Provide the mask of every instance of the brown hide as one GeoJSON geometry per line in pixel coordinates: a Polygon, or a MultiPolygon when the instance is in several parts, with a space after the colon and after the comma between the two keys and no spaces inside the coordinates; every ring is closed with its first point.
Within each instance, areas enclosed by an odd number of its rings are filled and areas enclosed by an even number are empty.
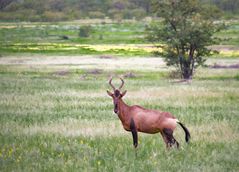
{"type": "Polygon", "coordinates": [[[175,117],[173,117],[171,113],[167,112],[162,112],[154,110],[149,110],[142,107],[136,105],[132,106],[128,106],[128,105],[124,103],[122,99],[120,99],[119,102],[118,107],[119,105],[119,110],[118,115],[120,119],[125,130],[130,131],[130,122],[132,118],[134,120],[137,131],[152,134],[160,132],[165,128],[171,129],[172,131],[176,128],[177,120],[175,117]]]}

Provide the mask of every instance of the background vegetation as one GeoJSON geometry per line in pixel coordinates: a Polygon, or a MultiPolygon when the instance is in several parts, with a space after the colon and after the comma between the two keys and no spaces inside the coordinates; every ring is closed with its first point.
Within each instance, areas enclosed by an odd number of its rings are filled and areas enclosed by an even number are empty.
{"type": "MultiPolygon", "coordinates": [[[[152,0],[89,0],[43,0],[39,1],[31,0],[0,0],[0,20],[7,21],[56,21],[69,20],[95,18],[103,19],[104,18],[110,18],[120,22],[123,19],[141,19],[147,16],[154,16],[151,10],[151,6],[150,5],[152,0]]],[[[225,14],[224,16],[228,18],[237,18],[239,13],[239,2],[236,0],[201,0],[207,6],[212,10],[216,11],[217,8],[221,9],[225,14]]]]}

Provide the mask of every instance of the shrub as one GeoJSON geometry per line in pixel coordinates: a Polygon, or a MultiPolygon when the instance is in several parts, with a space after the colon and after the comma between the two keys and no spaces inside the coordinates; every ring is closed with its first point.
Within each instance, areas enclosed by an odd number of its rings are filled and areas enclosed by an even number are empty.
{"type": "Polygon", "coordinates": [[[146,13],[144,9],[140,8],[138,9],[136,9],[132,10],[132,16],[136,18],[138,20],[144,18],[146,15],[146,13]]]}
{"type": "Polygon", "coordinates": [[[89,14],[90,19],[91,18],[95,18],[104,19],[105,18],[105,14],[99,11],[90,11],[89,14]]]}
{"type": "Polygon", "coordinates": [[[43,21],[57,21],[66,20],[66,18],[63,12],[56,12],[46,11],[44,12],[42,18],[43,16],[43,21]]]}
{"type": "Polygon", "coordinates": [[[85,25],[87,26],[81,26],[79,30],[79,37],[89,37],[91,32],[92,32],[92,27],[89,25],[85,25]]]}

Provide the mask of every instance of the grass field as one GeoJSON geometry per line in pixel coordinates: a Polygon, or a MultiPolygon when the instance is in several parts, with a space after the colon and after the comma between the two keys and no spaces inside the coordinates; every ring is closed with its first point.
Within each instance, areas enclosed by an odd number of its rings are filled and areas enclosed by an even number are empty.
{"type": "MultiPolygon", "coordinates": [[[[99,55],[91,56],[57,56],[27,55],[22,54],[11,56],[4,56],[0,58],[0,166],[0,171],[120,171],[235,171],[239,171],[239,93],[239,69],[226,69],[200,68],[197,72],[195,78],[190,84],[180,83],[175,83],[169,77],[170,69],[166,67],[162,59],[149,57],[141,58],[133,57],[123,58],[117,57],[105,58],[99,55]],[[113,112],[113,106],[111,98],[107,96],[106,91],[109,87],[108,80],[111,75],[116,76],[125,76],[125,88],[128,92],[124,99],[129,105],[136,104],[141,105],[147,108],[158,109],[171,112],[189,128],[192,138],[190,144],[185,143],[183,130],[178,126],[175,135],[181,146],[179,150],[167,150],[159,133],[154,135],[139,134],[139,146],[136,157],[132,142],[131,133],[124,131],[118,118],[113,112]],[[130,72],[134,77],[127,78],[130,72]]],[[[225,65],[238,64],[239,60],[235,59],[211,59],[206,63],[211,64],[217,63],[225,65]]],[[[113,82],[117,85],[119,82],[116,78],[113,82]]]]}
{"type": "MultiPolygon", "coordinates": [[[[21,53],[28,54],[60,55],[85,55],[107,54],[125,56],[150,56],[155,49],[153,44],[145,39],[145,29],[149,21],[128,21],[120,23],[112,23],[112,21],[103,21],[85,20],[83,21],[47,23],[28,23],[24,22],[14,23],[0,23],[0,55],[17,54],[21,53]],[[88,37],[79,37],[79,29],[86,25],[91,25],[92,31],[88,37]]],[[[220,45],[214,45],[213,49],[217,50],[221,53],[214,56],[216,58],[237,58],[239,55],[239,20],[234,20],[232,21],[225,21],[227,27],[223,30],[215,35],[217,37],[221,39],[218,43],[220,45]]]]}

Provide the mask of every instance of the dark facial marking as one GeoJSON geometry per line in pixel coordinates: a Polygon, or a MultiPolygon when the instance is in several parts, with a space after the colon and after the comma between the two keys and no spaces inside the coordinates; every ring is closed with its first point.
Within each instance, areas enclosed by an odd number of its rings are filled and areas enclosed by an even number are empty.
{"type": "Polygon", "coordinates": [[[114,106],[114,112],[117,113],[118,111],[118,105],[116,103],[114,106]]]}
{"type": "Polygon", "coordinates": [[[114,95],[116,96],[114,97],[119,97],[120,95],[120,91],[119,90],[115,90],[114,95]]]}

